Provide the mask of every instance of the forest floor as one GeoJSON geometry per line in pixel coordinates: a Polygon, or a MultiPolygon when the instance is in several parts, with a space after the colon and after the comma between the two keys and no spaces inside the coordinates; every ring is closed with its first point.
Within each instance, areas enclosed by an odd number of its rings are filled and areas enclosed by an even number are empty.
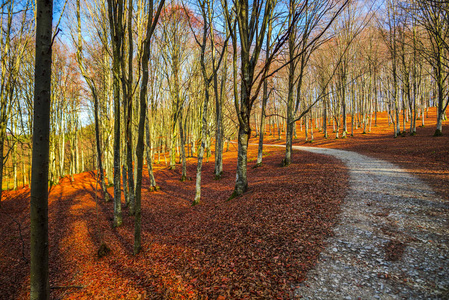
{"type": "MultiPolygon", "coordinates": [[[[128,209],[123,209],[124,225],[116,229],[111,227],[113,216],[112,203],[105,203],[100,198],[98,208],[95,201],[95,181],[92,173],[76,174],[74,183],[67,177],[51,189],[49,198],[50,280],[52,299],[189,299],[282,299],[289,298],[293,291],[289,283],[302,281],[307,271],[312,268],[324,246],[323,241],[331,232],[347,189],[347,171],[342,162],[328,156],[295,151],[295,163],[286,168],[280,166],[283,151],[279,149],[267,149],[263,168],[248,168],[250,187],[247,193],[228,202],[235,180],[236,150],[226,152],[223,178],[218,181],[213,179],[213,160],[203,166],[202,205],[193,206],[195,181],[180,182],[180,167],[173,171],[157,165],[155,175],[161,190],[148,193],[149,177],[144,178],[142,219],[143,249],[139,255],[132,256],[133,234],[133,217],[128,216],[128,209]],[[102,239],[112,251],[102,259],[96,256],[102,239]]],[[[2,299],[27,299],[29,291],[29,188],[7,192],[2,204],[0,219],[0,287],[2,299]]],[[[194,176],[196,168],[195,159],[190,159],[188,166],[188,176],[194,176]]],[[[250,160],[257,155],[256,148],[250,147],[250,160]]]]}
{"type": "MultiPolygon", "coordinates": [[[[378,126],[372,124],[370,133],[366,128],[367,133],[363,134],[363,128],[354,129],[354,136],[350,136],[351,132],[350,116],[348,120],[348,137],[342,138],[336,139],[336,134],[332,132],[332,126],[328,126],[328,139],[323,138],[323,133],[315,129],[313,142],[310,141],[310,132],[306,143],[304,133],[298,125],[297,137],[292,145],[331,148],[352,151],[394,163],[431,185],[443,198],[449,201],[449,121],[443,121],[443,136],[434,137],[436,118],[436,108],[429,108],[425,122],[425,127],[421,126],[421,120],[417,120],[417,134],[412,137],[409,133],[410,122],[406,124],[407,134],[393,138],[393,126],[388,124],[386,113],[378,113],[378,126]]],[[[285,136],[280,141],[276,134],[265,136],[264,143],[285,144],[285,136]]],[[[250,143],[258,143],[258,138],[251,138],[250,143]]]]}
{"type": "MultiPolygon", "coordinates": [[[[197,206],[190,206],[194,196],[194,180],[180,182],[180,169],[168,170],[164,164],[155,165],[155,176],[161,191],[149,192],[148,176],[144,176],[143,199],[143,250],[138,256],[132,256],[133,230],[133,217],[124,209],[124,226],[112,229],[112,204],[96,199],[95,173],[76,174],[74,183],[67,177],[51,189],[49,201],[50,261],[50,281],[52,299],[239,299],[287,299],[294,296],[296,285],[304,280],[308,271],[316,265],[320,253],[325,247],[325,239],[330,236],[337,221],[341,203],[348,192],[348,170],[341,161],[330,156],[294,150],[292,165],[286,168],[279,166],[285,150],[266,147],[263,166],[253,169],[258,146],[250,146],[248,164],[249,192],[228,202],[235,179],[236,153],[235,144],[230,144],[230,151],[224,154],[224,177],[218,181],[213,180],[213,159],[204,165],[202,197],[203,203],[197,206]],[[99,259],[96,252],[103,241],[112,250],[104,257],[99,259]]],[[[322,134],[316,131],[313,146],[346,149],[394,162],[430,184],[447,201],[449,197],[449,152],[448,126],[443,127],[443,137],[432,137],[434,126],[431,111],[425,127],[419,128],[416,136],[392,138],[392,128],[387,128],[386,119],[378,118],[379,126],[372,128],[372,132],[364,135],[355,130],[355,136],[336,140],[331,131],[329,139],[321,139],[322,134]]],[[[23,188],[16,191],[5,192],[0,211],[0,291],[3,299],[27,299],[29,291],[29,188],[23,188]]],[[[192,157],[188,162],[188,176],[194,177],[197,161],[192,157]]],[[[305,145],[298,129],[296,144],[305,145]]],[[[271,143],[284,143],[276,140],[271,138],[271,143]]]]}

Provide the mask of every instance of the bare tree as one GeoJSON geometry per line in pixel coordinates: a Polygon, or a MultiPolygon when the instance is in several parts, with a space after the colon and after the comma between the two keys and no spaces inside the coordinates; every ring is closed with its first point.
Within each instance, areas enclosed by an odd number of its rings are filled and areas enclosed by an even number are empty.
{"type": "MultiPolygon", "coordinates": [[[[228,25],[229,32],[232,38],[234,50],[233,62],[234,72],[234,97],[235,107],[238,118],[239,127],[238,132],[238,151],[236,180],[235,187],[230,199],[240,195],[246,191],[248,187],[247,172],[247,156],[248,142],[251,132],[250,122],[251,110],[260,90],[262,81],[256,87],[256,81],[260,76],[255,75],[256,67],[259,62],[259,58],[269,21],[275,4],[275,0],[260,1],[262,0],[253,1],[251,6],[248,0],[234,2],[235,17],[238,29],[233,24],[227,1],[225,0],[223,4],[228,25]],[[238,96],[237,77],[237,41],[239,42],[241,67],[240,65],[241,79],[240,96],[238,96]],[[257,88],[253,92],[253,87],[257,88]]],[[[263,73],[265,78],[267,72],[266,67],[263,73]]],[[[272,51],[274,55],[278,51],[272,51]]],[[[282,42],[286,42],[284,37],[282,42]]]]}
{"type": "Polygon", "coordinates": [[[422,53],[424,58],[428,60],[434,71],[434,76],[437,87],[437,97],[438,101],[437,114],[437,123],[434,135],[438,136],[442,135],[442,123],[446,109],[449,103],[449,93],[445,87],[449,79],[449,5],[444,1],[422,0],[417,0],[412,2],[412,10],[415,18],[420,25],[424,27],[428,34],[429,38],[430,46],[421,48],[422,53]]]}
{"type": "Polygon", "coordinates": [[[94,101],[94,113],[95,133],[97,156],[97,162],[98,166],[99,178],[105,201],[108,202],[109,200],[109,195],[106,189],[103,166],[102,157],[101,145],[102,145],[100,138],[101,136],[99,120],[99,107],[98,90],[92,77],[88,74],[84,63],[83,48],[83,41],[81,31],[81,19],[80,4],[80,0],[76,0],[76,5],[77,32],[77,48],[76,57],[81,73],[89,87],[92,96],[94,101]]]}

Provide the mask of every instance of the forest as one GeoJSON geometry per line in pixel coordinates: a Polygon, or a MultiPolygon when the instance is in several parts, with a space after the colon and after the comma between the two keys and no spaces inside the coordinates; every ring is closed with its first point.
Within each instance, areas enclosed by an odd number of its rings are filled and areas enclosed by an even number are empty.
{"type": "MultiPolygon", "coordinates": [[[[352,185],[351,169],[342,159],[300,150],[297,146],[344,149],[396,163],[431,187],[445,202],[449,197],[449,145],[446,109],[449,103],[449,2],[437,0],[220,0],[0,0],[0,74],[0,200],[0,256],[0,290],[5,299],[121,299],[290,299],[299,295],[298,289],[327,244],[352,185]]],[[[402,251],[411,242],[400,241],[402,251]]]]}

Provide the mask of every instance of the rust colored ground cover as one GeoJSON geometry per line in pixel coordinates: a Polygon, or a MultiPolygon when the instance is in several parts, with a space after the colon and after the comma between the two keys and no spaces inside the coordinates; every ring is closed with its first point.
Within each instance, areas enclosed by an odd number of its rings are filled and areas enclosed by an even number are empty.
{"type": "MultiPolygon", "coordinates": [[[[340,161],[326,156],[294,151],[294,163],[286,168],[280,167],[283,149],[266,149],[263,167],[251,169],[255,162],[256,152],[253,145],[249,152],[249,192],[226,203],[232,191],[235,178],[236,150],[225,153],[224,175],[221,181],[213,180],[213,161],[204,166],[202,204],[192,207],[191,202],[194,196],[194,181],[179,182],[180,171],[157,167],[156,177],[161,190],[153,193],[146,192],[149,186],[148,177],[144,177],[143,206],[143,252],[137,256],[132,256],[133,220],[124,209],[124,226],[117,229],[112,228],[112,204],[101,202],[97,207],[95,201],[95,182],[93,172],[76,175],[73,183],[65,177],[60,184],[52,188],[49,201],[50,227],[50,274],[53,299],[137,299],[141,298],[160,299],[256,299],[290,298],[291,284],[302,281],[307,271],[315,264],[317,257],[324,246],[323,238],[330,234],[347,188],[347,171],[340,161]],[[109,255],[100,259],[95,255],[103,239],[111,249],[109,255]]],[[[29,189],[5,192],[0,215],[0,287],[2,299],[28,299],[29,281],[29,265],[26,260],[29,256],[29,189]]],[[[192,158],[188,166],[188,176],[194,177],[196,166],[192,158]]]]}
{"type": "MultiPolygon", "coordinates": [[[[328,133],[329,137],[325,139],[322,132],[314,129],[314,142],[305,142],[305,133],[297,127],[297,138],[294,142],[294,145],[334,148],[353,151],[373,157],[386,160],[396,164],[417,176],[431,186],[445,199],[449,202],[449,121],[443,121],[443,136],[434,137],[436,118],[436,108],[430,108],[426,115],[424,127],[417,126],[417,135],[412,136],[407,133],[405,136],[393,137],[393,126],[389,125],[386,112],[378,113],[378,121],[376,127],[372,121],[371,132],[363,133],[363,128],[354,129],[354,136],[350,137],[351,129],[351,120],[348,116],[348,129],[349,133],[347,138],[335,139],[332,126],[328,126],[328,133]]],[[[278,140],[272,136],[266,136],[267,143],[285,144],[285,139],[278,140]]],[[[421,125],[421,120],[417,120],[417,125],[421,125]]],[[[409,131],[409,122],[405,128],[409,131]]],[[[253,138],[251,142],[257,142],[257,139],[253,138]]]]}

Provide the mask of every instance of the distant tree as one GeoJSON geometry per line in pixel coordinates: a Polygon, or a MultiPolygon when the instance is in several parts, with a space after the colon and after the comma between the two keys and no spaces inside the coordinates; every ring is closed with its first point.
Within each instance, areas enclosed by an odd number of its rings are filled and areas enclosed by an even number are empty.
{"type": "Polygon", "coordinates": [[[434,77],[437,87],[437,120],[436,129],[434,135],[438,136],[442,135],[442,122],[445,116],[444,115],[449,103],[449,94],[447,87],[449,80],[449,4],[445,1],[421,0],[417,0],[412,2],[411,6],[414,17],[420,25],[424,27],[427,32],[429,39],[429,46],[425,46],[420,49],[424,58],[428,60],[434,71],[434,77]]]}
{"type": "Polygon", "coordinates": [[[95,134],[97,157],[97,162],[100,182],[105,201],[108,202],[109,200],[109,195],[106,189],[103,166],[102,152],[101,148],[102,148],[100,127],[99,112],[99,95],[97,86],[95,82],[92,77],[88,73],[86,69],[84,61],[83,48],[83,40],[81,30],[81,21],[80,0],[76,0],[77,35],[76,39],[72,38],[76,41],[77,46],[76,59],[80,69],[81,73],[89,87],[92,97],[94,101],[94,114],[95,134]]]}
{"type": "MultiPolygon", "coordinates": [[[[0,25],[2,31],[0,35],[0,155],[0,186],[3,182],[3,174],[4,164],[10,152],[9,149],[4,158],[5,143],[7,139],[7,126],[11,118],[11,113],[16,100],[14,97],[15,93],[18,88],[20,70],[22,67],[22,61],[30,39],[26,36],[26,32],[31,29],[27,17],[30,6],[30,2],[14,1],[5,1],[0,8],[0,25]]],[[[2,189],[0,189],[0,201],[2,194],[2,189]]],[[[8,144],[11,148],[12,143],[8,144]]]]}
{"type": "Polygon", "coordinates": [[[400,132],[399,115],[399,103],[398,68],[398,33],[397,33],[399,21],[398,9],[398,4],[396,0],[388,0],[386,9],[387,11],[385,22],[385,28],[381,25],[381,33],[384,41],[387,47],[390,56],[391,64],[391,93],[391,98],[389,102],[390,112],[391,120],[393,121],[394,131],[394,137],[398,136],[400,132]]]}

